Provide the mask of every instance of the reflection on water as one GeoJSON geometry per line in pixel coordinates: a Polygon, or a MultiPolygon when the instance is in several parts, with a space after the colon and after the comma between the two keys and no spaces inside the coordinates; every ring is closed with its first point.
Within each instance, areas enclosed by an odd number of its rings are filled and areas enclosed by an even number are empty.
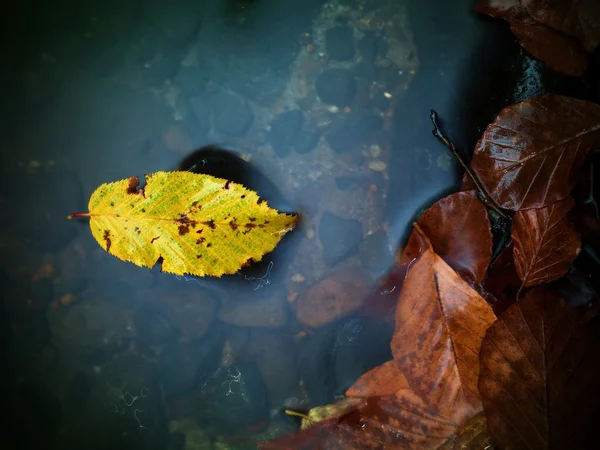
{"type": "MultiPolygon", "coordinates": [[[[419,100],[430,88],[414,91],[421,70],[433,64],[414,42],[409,3],[391,0],[278,1],[261,0],[64,2],[16,8],[3,29],[11,34],[10,67],[3,75],[8,97],[2,109],[2,172],[0,204],[5,212],[0,220],[4,333],[10,334],[10,395],[16,437],[24,448],[123,448],[132,449],[253,448],[256,441],[296,430],[298,422],[282,413],[287,408],[304,411],[314,405],[332,401],[368,369],[390,358],[391,317],[372,313],[376,305],[362,305],[378,279],[393,263],[393,253],[410,219],[455,181],[454,165],[429,133],[428,110],[434,106],[442,115],[450,109],[419,100]],[[115,259],[97,246],[85,222],[66,221],[68,213],[84,210],[90,193],[102,182],[174,168],[214,174],[243,182],[281,210],[301,212],[301,222],[264,261],[227,278],[205,280],[161,274],[159,266],[149,271],[115,259]],[[211,143],[233,151],[232,155],[217,147],[192,152],[211,143]]],[[[460,68],[443,67],[450,79],[460,68]]],[[[380,294],[382,299],[394,291],[393,286],[380,294]]]]}

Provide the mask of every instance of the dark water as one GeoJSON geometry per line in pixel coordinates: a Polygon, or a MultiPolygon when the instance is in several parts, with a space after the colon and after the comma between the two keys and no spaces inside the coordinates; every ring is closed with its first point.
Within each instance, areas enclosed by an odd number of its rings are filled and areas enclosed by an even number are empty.
{"type": "MultiPolygon", "coordinates": [[[[163,1],[124,0],[96,2],[16,2],[3,13],[3,57],[0,138],[2,160],[0,238],[1,261],[4,404],[17,448],[166,449],[254,448],[254,442],[294,431],[299,423],[282,413],[285,408],[301,410],[335,400],[361,374],[389,358],[390,320],[361,309],[338,315],[326,325],[311,328],[299,320],[294,310],[315,284],[335,277],[359,279],[364,298],[393,263],[393,254],[416,214],[455,187],[460,176],[457,165],[430,134],[429,109],[436,108],[449,135],[467,156],[481,132],[503,106],[543,92],[564,92],[587,98],[598,96],[592,85],[558,78],[522,52],[504,25],[471,14],[470,2],[451,3],[381,0],[257,0],[163,1]],[[107,255],[94,241],[85,222],[66,221],[66,214],[85,210],[88,197],[100,183],[172,168],[209,173],[244,182],[280,210],[302,212],[302,221],[273,254],[256,266],[224,279],[199,280],[142,269],[107,255]]],[[[329,289],[323,295],[351,296],[357,293],[329,289]]]]}

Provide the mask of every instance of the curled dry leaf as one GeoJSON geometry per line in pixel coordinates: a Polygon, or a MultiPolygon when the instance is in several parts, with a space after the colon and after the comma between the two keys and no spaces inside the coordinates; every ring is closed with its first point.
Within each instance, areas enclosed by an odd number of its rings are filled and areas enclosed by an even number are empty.
{"type": "Polygon", "coordinates": [[[534,56],[540,59],[553,69],[559,72],[576,76],[583,74],[589,62],[589,57],[600,41],[600,3],[595,0],[584,0],[576,2],[559,0],[480,0],[474,9],[484,14],[503,19],[510,23],[511,29],[524,48],[534,56]]]}
{"type": "Polygon", "coordinates": [[[581,250],[581,241],[579,235],[567,217],[567,213],[573,207],[574,201],[570,196],[566,199],[543,208],[525,210],[516,212],[513,220],[512,237],[514,244],[514,258],[516,270],[524,286],[528,287],[556,280],[566,274],[569,267],[581,250]]]}
{"type": "Polygon", "coordinates": [[[492,235],[486,208],[478,197],[476,190],[454,193],[438,201],[420,216],[418,222],[419,226],[430,241],[434,252],[458,273],[475,282],[481,282],[491,261],[492,251],[492,235]]]}
{"type": "Polygon", "coordinates": [[[503,109],[494,122],[490,124],[476,145],[471,166],[492,198],[503,208],[515,210],[545,207],[568,196],[576,180],[576,173],[583,163],[590,150],[600,147],[600,105],[589,102],[556,95],[546,95],[532,98],[503,109]]]}
{"type": "Polygon", "coordinates": [[[500,448],[528,449],[569,448],[588,448],[579,446],[585,442],[585,432],[598,423],[598,381],[600,374],[598,363],[599,345],[567,304],[546,287],[538,287],[528,292],[523,299],[509,307],[487,332],[481,347],[480,357],[481,367],[479,387],[491,435],[500,448]]]}

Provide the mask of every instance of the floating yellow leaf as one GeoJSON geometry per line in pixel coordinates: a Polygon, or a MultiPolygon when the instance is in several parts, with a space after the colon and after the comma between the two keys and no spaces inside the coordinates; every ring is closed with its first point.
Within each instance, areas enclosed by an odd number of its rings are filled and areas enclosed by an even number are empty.
{"type": "Polygon", "coordinates": [[[157,172],[146,176],[146,186],[139,188],[139,177],[133,177],[99,186],[90,197],[88,213],[73,214],[68,218],[90,216],[90,227],[94,237],[107,252],[121,259],[140,266],[153,267],[162,257],[162,271],[181,275],[188,274],[199,276],[218,276],[234,273],[250,260],[260,261],[263,255],[273,250],[282,237],[293,228],[298,216],[280,213],[271,208],[252,191],[236,183],[207,175],[183,172],[157,172]]]}

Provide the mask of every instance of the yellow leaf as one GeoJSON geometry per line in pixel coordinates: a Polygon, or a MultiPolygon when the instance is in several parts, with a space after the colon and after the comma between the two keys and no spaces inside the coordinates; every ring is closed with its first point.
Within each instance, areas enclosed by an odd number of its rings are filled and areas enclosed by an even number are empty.
{"type": "Polygon", "coordinates": [[[99,186],[90,197],[87,214],[73,214],[68,218],[89,216],[91,232],[102,248],[112,255],[140,266],[153,267],[162,256],[162,271],[179,275],[218,276],[236,273],[249,259],[260,261],[263,255],[273,250],[282,237],[293,228],[298,216],[280,213],[268,207],[265,201],[260,200],[257,194],[236,183],[207,175],[182,172],[157,172],[146,176],[146,185],[138,190],[139,178],[135,177],[99,186]]]}

